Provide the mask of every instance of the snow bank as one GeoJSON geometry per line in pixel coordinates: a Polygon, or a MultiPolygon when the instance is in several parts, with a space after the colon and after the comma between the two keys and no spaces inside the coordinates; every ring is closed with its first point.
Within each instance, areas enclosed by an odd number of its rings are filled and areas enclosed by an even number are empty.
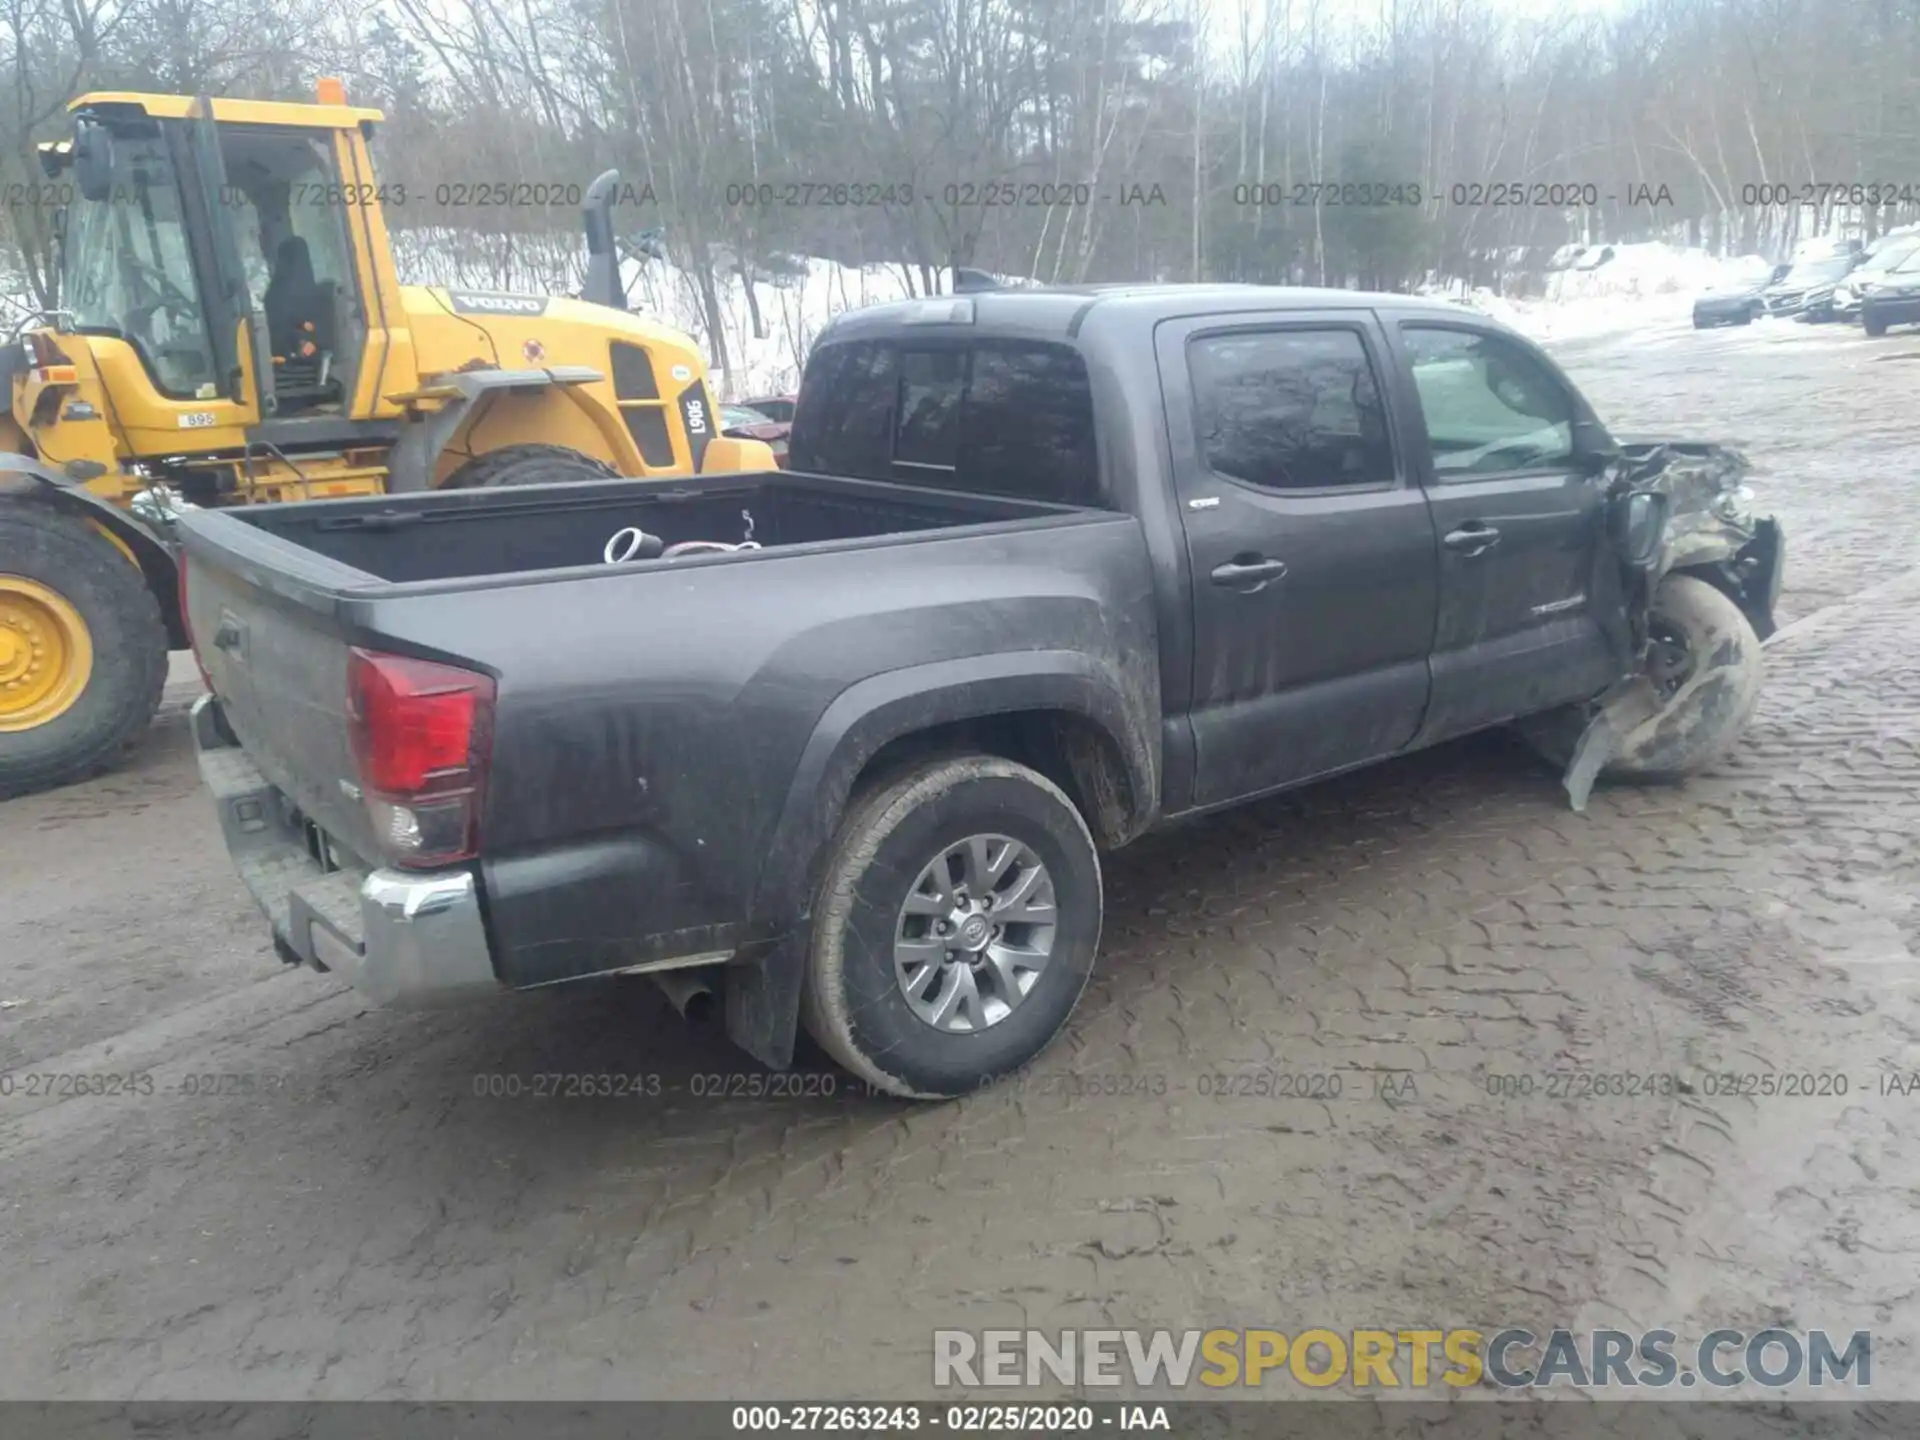
{"type": "MultiPolygon", "coordinates": [[[[640,267],[629,262],[629,291],[635,307],[697,337],[709,361],[712,383],[725,400],[791,393],[796,388],[814,339],[833,317],[846,311],[920,295],[916,274],[910,287],[908,269],[897,265],[850,267],[810,256],[799,273],[754,282],[753,293],[764,335],[756,336],[745,280],[736,273],[725,277],[717,292],[724,328],[724,370],[720,348],[712,340],[697,286],[689,273],[657,261],[640,267]]],[[[946,287],[944,274],[936,282],[946,287]]]]}
{"type": "Polygon", "coordinates": [[[1757,254],[1723,259],[1699,249],[1656,242],[1585,248],[1555,257],[1570,263],[1549,275],[1543,295],[1514,300],[1481,288],[1457,298],[1537,339],[1547,341],[1580,338],[1689,321],[1693,299],[1707,290],[1746,287],[1765,280],[1772,266],[1757,254]]]}
{"type": "MultiPolygon", "coordinates": [[[[662,260],[626,259],[625,274],[634,308],[692,336],[709,360],[716,391],[726,401],[790,392],[797,387],[807,353],[824,325],[841,312],[924,293],[917,270],[898,264],[852,267],[815,257],[793,257],[775,274],[756,274],[749,305],[747,282],[736,270],[715,277],[722,344],[712,334],[694,275],[662,260]]],[[[1509,298],[1485,289],[1437,292],[1545,341],[1563,340],[1687,322],[1693,297],[1712,288],[1750,285],[1768,274],[1769,263],[1755,255],[1726,260],[1689,247],[1652,242],[1564,249],[1539,297],[1509,298]]],[[[393,236],[397,266],[406,282],[524,293],[578,294],[585,274],[584,243],[572,235],[511,235],[434,229],[397,231],[393,236]]],[[[0,297],[19,286],[0,272],[0,297]]],[[[21,319],[0,303],[0,321],[21,319]]],[[[935,284],[949,290],[948,275],[938,272],[935,284]]]]}
{"type": "MultiPolygon", "coordinates": [[[[724,401],[790,392],[797,387],[807,353],[820,330],[839,312],[923,294],[917,272],[898,264],[851,267],[815,257],[794,257],[776,274],[756,275],[749,304],[747,283],[737,270],[715,276],[722,343],[715,343],[695,276],[666,261],[627,257],[622,267],[633,309],[692,336],[709,361],[712,384],[724,401]],[[762,332],[756,335],[753,310],[757,304],[762,332]]],[[[568,235],[490,235],[469,231],[424,229],[399,232],[393,236],[397,267],[404,282],[536,294],[579,294],[585,273],[585,242],[568,235]]],[[[946,289],[947,276],[939,271],[935,281],[946,289]]]]}

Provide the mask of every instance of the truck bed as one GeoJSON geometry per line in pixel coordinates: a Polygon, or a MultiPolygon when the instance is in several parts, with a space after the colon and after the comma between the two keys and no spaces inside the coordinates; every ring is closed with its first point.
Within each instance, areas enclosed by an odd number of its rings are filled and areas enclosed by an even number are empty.
{"type": "MultiPolygon", "coordinates": [[[[373,579],[399,584],[511,576],[603,565],[609,538],[630,526],[658,537],[667,546],[688,542],[755,543],[764,550],[925,534],[931,531],[1075,512],[1054,506],[1003,498],[777,471],[760,474],[714,476],[654,487],[622,479],[599,483],[457,491],[222,511],[287,544],[373,579]]],[[[625,562],[632,566],[730,558],[705,555],[625,562]]]]}
{"type": "Polygon", "coordinates": [[[315,854],[351,873],[380,866],[383,846],[356,788],[347,674],[353,648],[455,664],[497,681],[477,876],[501,981],[523,987],[679,953],[729,950],[792,925],[794,900],[770,879],[788,854],[773,838],[819,819],[816,772],[867,708],[928,710],[943,690],[969,695],[983,681],[1021,689],[1022,704],[1059,704],[1060,672],[1097,677],[1134,749],[1154,744],[1158,664],[1144,534],[1132,515],[780,471],[774,474],[704,477],[659,488],[623,481],[190,512],[181,519],[187,616],[224,724],[315,854]],[[601,554],[614,531],[636,525],[668,540],[742,541],[749,513],[760,551],[606,564],[601,554]]]}

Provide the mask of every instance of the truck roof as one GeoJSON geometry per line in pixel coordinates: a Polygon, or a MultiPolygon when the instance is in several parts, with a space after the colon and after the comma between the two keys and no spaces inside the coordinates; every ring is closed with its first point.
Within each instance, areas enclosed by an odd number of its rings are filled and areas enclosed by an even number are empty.
{"type": "Polygon", "coordinates": [[[1459,314],[1463,308],[1453,302],[1404,294],[1315,287],[1289,287],[1236,283],[1114,283],[1072,286],[1025,287],[975,291],[885,303],[841,314],[821,334],[822,341],[924,327],[947,331],[960,327],[1040,337],[1073,339],[1095,310],[1123,309],[1147,323],[1176,316],[1255,310],[1311,311],[1380,306],[1442,314],[1459,314]]]}

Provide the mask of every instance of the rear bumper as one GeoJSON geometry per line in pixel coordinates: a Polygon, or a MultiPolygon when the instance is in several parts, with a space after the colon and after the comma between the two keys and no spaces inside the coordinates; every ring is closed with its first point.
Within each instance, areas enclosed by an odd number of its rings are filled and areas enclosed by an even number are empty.
{"type": "Polygon", "coordinates": [[[344,977],[371,1002],[382,1005],[434,1004],[502,992],[489,951],[474,876],[467,870],[414,873],[390,869],[365,870],[322,863],[327,843],[312,832],[241,747],[227,737],[211,694],[193,705],[191,726],[203,781],[211,791],[229,853],[240,876],[270,922],[281,958],[344,977]]]}
{"type": "Polygon", "coordinates": [[[1920,323],[1920,295],[1910,297],[1886,298],[1876,298],[1862,303],[1862,316],[1889,325],[1920,323]]]}

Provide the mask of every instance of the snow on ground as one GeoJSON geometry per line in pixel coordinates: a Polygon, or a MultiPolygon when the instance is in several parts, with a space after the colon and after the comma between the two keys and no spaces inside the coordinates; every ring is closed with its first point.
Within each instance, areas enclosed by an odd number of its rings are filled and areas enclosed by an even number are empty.
{"type": "MultiPolygon", "coordinates": [[[[694,274],[662,260],[627,257],[622,265],[633,310],[693,336],[708,358],[712,382],[724,400],[788,393],[797,387],[807,353],[820,330],[838,313],[922,294],[917,273],[897,264],[851,267],[816,257],[795,258],[785,274],[755,279],[750,305],[745,281],[737,271],[715,276],[722,344],[715,344],[694,274]],[[758,335],[752,314],[757,304],[760,320],[758,335]]],[[[396,264],[404,282],[531,293],[578,294],[584,274],[585,246],[570,236],[493,236],[449,230],[422,230],[395,233],[396,264]]],[[[944,288],[948,277],[941,271],[935,278],[944,288]]]]}
{"type": "Polygon", "coordinates": [[[1692,300],[1708,290],[1745,287],[1765,280],[1772,266],[1758,255],[1722,259],[1698,249],[1657,242],[1588,248],[1571,267],[1550,274],[1542,296],[1511,299],[1481,287],[1457,298],[1538,340],[1555,341],[1658,327],[1690,320],[1692,300]]]}
{"type": "MultiPolygon", "coordinates": [[[[810,256],[803,273],[775,282],[756,281],[753,290],[765,336],[755,336],[745,282],[737,275],[728,276],[719,298],[725,321],[725,371],[717,347],[711,343],[696,285],[688,273],[655,261],[644,268],[629,289],[635,306],[701,338],[716,389],[727,399],[791,393],[797,388],[807,355],[817,335],[833,317],[845,311],[907,298],[920,292],[917,284],[910,290],[907,269],[897,265],[850,267],[810,256]]],[[[944,273],[937,282],[946,285],[944,273]]]]}

